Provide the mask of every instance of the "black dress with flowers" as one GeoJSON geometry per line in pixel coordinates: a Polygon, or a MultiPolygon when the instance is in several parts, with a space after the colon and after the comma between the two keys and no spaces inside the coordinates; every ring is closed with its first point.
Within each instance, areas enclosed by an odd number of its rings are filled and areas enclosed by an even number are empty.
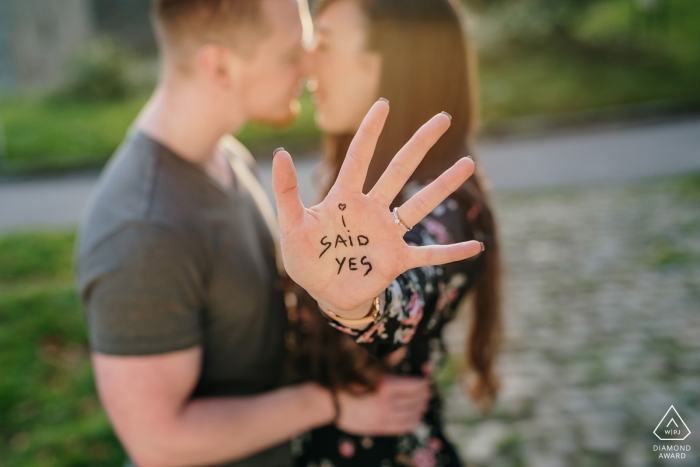
{"type": "MultiPolygon", "coordinates": [[[[410,270],[398,277],[380,296],[381,319],[364,330],[354,330],[343,326],[324,315],[332,326],[353,337],[356,343],[379,358],[406,346],[406,357],[391,371],[396,374],[422,376],[424,364],[430,364],[433,369],[445,356],[442,335],[443,326],[453,318],[458,304],[482,273],[484,268],[483,254],[466,260],[441,266],[427,266],[410,270]]],[[[433,384],[433,395],[422,423],[412,433],[397,437],[382,437],[356,436],[342,432],[334,426],[328,426],[310,431],[293,440],[292,449],[297,467],[457,467],[462,465],[454,449],[443,433],[442,424],[441,401],[433,384]]],[[[463,197],[452,195],[404,236],[409,245],[449,244],[455,242],[475,239],[483,241],[489,248],[489,241],[470,221],[482,207],[476,204],[466,205],[463,197]]],[[[404,194],[416,192],[421,186],[407,185],[404,194]]]]}

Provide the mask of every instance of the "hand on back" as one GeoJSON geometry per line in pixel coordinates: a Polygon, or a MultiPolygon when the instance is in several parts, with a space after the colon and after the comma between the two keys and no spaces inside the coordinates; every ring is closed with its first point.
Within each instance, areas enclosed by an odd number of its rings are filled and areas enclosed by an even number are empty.
{"type": "Polygon", "coordinates": [[[376,392],[363,395],[355,395],[348,392],[338,392],[338,398],[340,405],[340,417],[336,425],[343,431],[356,435],[395,436],[410,432],[420,423],[426,410],[431,394],[429,380],[422,378],[406,377],[387,375],[382,380],[376,392]]]}

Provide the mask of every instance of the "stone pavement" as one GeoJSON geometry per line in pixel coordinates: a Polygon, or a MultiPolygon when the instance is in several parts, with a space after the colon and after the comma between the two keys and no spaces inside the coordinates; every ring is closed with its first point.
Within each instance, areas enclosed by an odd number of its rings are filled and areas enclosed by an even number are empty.
{"type": "Polygon", "coordinates": [[[592,128],[568,130],[526,139],[521,138],[482,143],[480,152],[494,189],[509,189],[598,184],[633,180],[657,175],[680,173],[691,170],[700,170],[700,118],[668,120],[592,128]]]}
{"type": "MultiPolygon", "coordinates": [[[[484,168],[494,191],[567,185],[585,185],[626,181],[661,174],[680,173],[690,170],[700,170],[700,117],[692,118],[572,130],[534,137],[495,141],[482,141],[478,148],[480,166],[484,168]]],[[[0,231],[42,227],[58,228],[76,224],[82,216],[94,182],[94,177],[74,176],[47,180],[0,183],[0,231]]],[[[317,159],[307,157],[296,160],[303,200],[308,204],[314,200],[313,171],[317,159]]],[[[271,168],[268,162],[260,167],[268,192],[271,196],[271,168]]]]}
{"type": "MultiPolygon", "coordinates": [[[[456,384],[447,391],[446,415],[450,421],[448,432],[470,466],[595,467],[700,466],[700,175],[692,183],[681,184],[662,179],[620,187],[549,189],[530,193],[500,194],[495,197],[504,243],[506,340],[498,368],[502,379],[502,392],[491,416],[481,417],[456,384]],[[689,428],[692,434],[682,442],[660,442],[652,433],[672,403],[689,428]],[[653,449],[660,444],[691,445],[685,459],[660,460],[653,449]]],[[[462,355],[466,323],[464,313],[461,320],[451,324],[446,336],[452,353],[462,355]]]]}

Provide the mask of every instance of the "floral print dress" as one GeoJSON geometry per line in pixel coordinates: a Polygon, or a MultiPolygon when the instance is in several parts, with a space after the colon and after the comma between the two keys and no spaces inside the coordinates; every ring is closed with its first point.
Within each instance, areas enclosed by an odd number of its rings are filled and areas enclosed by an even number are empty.
{"type": "MultiPolygon", "coordinates": [[[[445,324],[451,320],[462,297],[467,293],[483,271],[484,265],[482,254],[466,260],[441,266],[427,266],[410,270],[395,279],[380,296],[381,319],[364,330],[356,330],[345,327],[322,313],[331,326],[353,337],[356,343],[379,359],[404,346],[407,351],[403,360],[391,370],[394,374],[423,376],[423,367],[427,362],[433,368],[441,362],[445,355],[441,333],[445,324]]],[[[292,440],[292,450],[297,467],[458,467],[462,465],[454,449],[443,433],[442,424],[441,401],[433,384],[433,395],[422,423],[412,433],[397,437],[383,437],[357,436],[345,433],[330,425],[306,433],[292,440]]],[[[482,206],[466,204],[453,194],[403,237],[409,245],[449,244],[460,241],[476,239],[484,242],[489,248],[489,242],[469,221],[482,206]]],[[[408,184],[404,190],[404,194],[415,192],[422,186],[408,184]]]]}

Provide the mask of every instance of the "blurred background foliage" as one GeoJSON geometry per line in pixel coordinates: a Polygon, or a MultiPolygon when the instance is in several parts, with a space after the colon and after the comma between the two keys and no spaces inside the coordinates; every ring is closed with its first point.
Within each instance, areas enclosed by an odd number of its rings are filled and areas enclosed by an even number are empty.
{"type": "Polygon", "coordinates": [[[658,107],[697,108],[700,93],[696,84],[700,78],[700,3],[684,0],[467,0],[472,12],[471,31],[479,51],[483,110],[486,124],[516,116],[549,113],[561,113],[655,101],[658,107]]]}
{"type": "MultiPolygon", "coordinates": [[[[694,0],[464,0],[469,11],[468,25],[479,55],[481,98],[484,134],[512,131],[523,117],[538,116],[540,125],[559,125],[605,118],[606,111],[633,118],[651,114],[694,111],[700,108],[700,4],[694,0]]],[[[62,86],[47,95],[0,95],[0,123],[4,128],[4,141],[0,136],[0,174],[10,175],[100,167],[114,150],[146,99],[155,81],[157,66],[151,49],[141,50],[106,37],[97,37],[77,49],[69,64],[68,78],[62,86]]],[[[312,105],[308,95],[303,95],[301,117],[290,129],[276,130],[250,124],[237,135],[259,157],[267,157],[274,148],[284,145],[299,154],[317,151],[319,134],[314,125],[312,105]]]]}
{"type": "Polygon", "coordinates": [[[49,96],[56,104],[76,102],[115,101],[123,99],[136,88],[134,81],[128,74],[129,66],[129,56],[126,50],[108,37],[99,37],[79,46],[71,59],[69,69],[70,73],[65,84],[49,96]]]}

